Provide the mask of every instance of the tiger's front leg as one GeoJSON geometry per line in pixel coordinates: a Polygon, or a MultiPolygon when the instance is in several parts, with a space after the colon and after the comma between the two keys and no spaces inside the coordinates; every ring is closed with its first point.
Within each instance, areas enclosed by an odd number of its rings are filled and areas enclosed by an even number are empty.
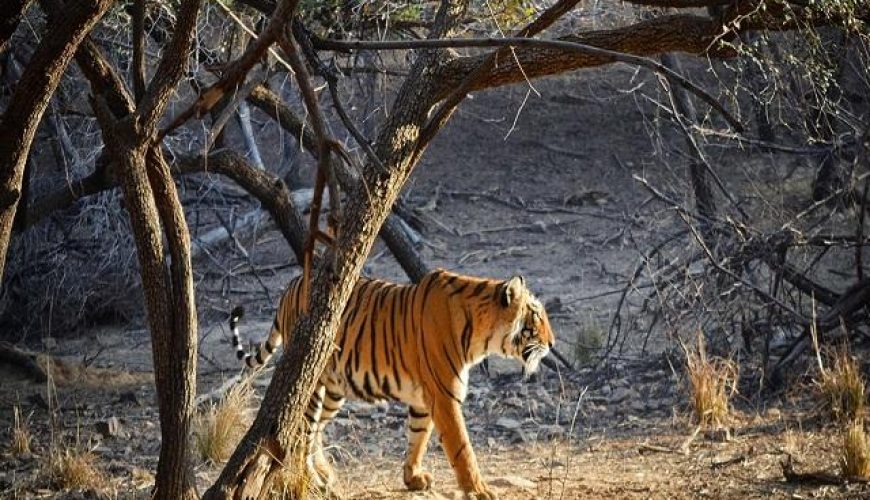
{"type": "Polygon", "coordinates": [[[441,435],[441,443],[448,460],[453,468],[460,488],[467,494],[474,498],[485,500],[492,500],[496,498],[495,493],[491,491],[481,476],[473,449],[468,436],[460,403],[452,398],[443,395],[432,400],[432,415],[435,426],[441,435]]]}
{"type": "Polygon", "coordinates": [[[426,451],[433,427],[432,419],[429,411],[425,406],[421,407],[409,406],[407,425],[407,435],[409,443],[409,448],[403,469],[403,480],[408,489],[412,491],[428,490],[431,486],[433,479],[432,474],[423,470],[422,461],[426,451]]]}

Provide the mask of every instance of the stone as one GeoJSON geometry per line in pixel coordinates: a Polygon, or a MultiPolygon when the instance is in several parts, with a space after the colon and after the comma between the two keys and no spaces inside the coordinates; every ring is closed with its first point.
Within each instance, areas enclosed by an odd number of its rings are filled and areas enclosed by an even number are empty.
{"type": "Polygon", "coordinates": [[[121,423],[116,417],[112,416],[106,420],[97,422],[94,425],[96,431],[104,437],[118,437],[121,432],[121,423]]]}
{"type": "Polygon", "coordinates": [[[627,387],[620,387],[614,390],[609,399],[609,404],[618,404],[631,398],[637,397],[636,393],[631,389],[627,387]]]}
{"type": "Polygon", "coordinates": [[[518,421],[514,419],[507,417],[500,417],[496,422],[496,426],[508,430],[515,430],[520,428],[522,424],[518,421]]]}
{"type": "Polygon", "coordinates": [[[536,490],[537,486],[535,482],[520,476],[510,475],[512,476],[502,476],[493,478],[489,480],[489,484],[496,487],[513,488],[520,488],[528,490],[536,490]]]}

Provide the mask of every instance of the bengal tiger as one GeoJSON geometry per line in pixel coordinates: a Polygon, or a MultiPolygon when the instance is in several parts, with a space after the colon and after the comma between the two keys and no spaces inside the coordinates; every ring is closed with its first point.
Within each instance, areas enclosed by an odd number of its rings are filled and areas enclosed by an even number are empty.
{"type": "MultiPolygon", "coordinates": [[[[410,490],[429,490],[434,477],[421,467],[433,426],[439,431],[443,448],[455,472],[459,486],[466,494],[485,499],[496,498],[481,476],[464,421],[461,406],[466,396],[470,368],[491,353],[521,360],[525,377],[535,372],[555,341],[545,308],[527,288],[522,276],[503,281],[477,278],[438,270],[428,274],[417,284],[398,284],[366,278],[359,279],[347,303],[336,338],[337,348],[322,375],[305,413],[309,426],[309,466],[323,486],[333,481],[333,472],[323,452],[322,431],[339,410],[347,396],[371,402],[391,400],[408,404],[407,434],[410,446],[403,468],[403,481],[410,490]]],[[[279,346],[287,344],[300,308],[300,278],[295,278],[289,285],[282,298],[268,338],[252,353],[246,353],[239,335],[238,324],[244,310],[237,308],[231,313],[230,326],[238,358],[250,368],[265,364],[279,346]]]]}

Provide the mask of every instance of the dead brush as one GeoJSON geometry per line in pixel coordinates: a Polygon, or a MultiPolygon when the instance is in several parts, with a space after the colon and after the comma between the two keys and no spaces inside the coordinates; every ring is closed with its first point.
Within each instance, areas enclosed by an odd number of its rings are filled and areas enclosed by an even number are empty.
{"type": "Polygon", "coordinates": [[[13,409],[13,425],[11,430],[10,447],[10,452],[14,455],[20,455],[31,452],[31,445],[33,437],[26,419],[22,417],[20,408],[17,404],[13,409]]]}
{"type": "Polygon", "coordinates": [[[820,374],[815,383],[816,390],[821,399],[822,411],[827,413],[836,422],[849,422],[859,419],[863,416],[865,404],[865,384],[856,361],[849,353],[847,347],[830,350],[828,357],[830,367],[826,369],[823,363],[821,354],[818,354],[820,374]]]}
{"type": "Polygon", "coordinates": [[[250,407],[253,391],[249,382],[245,381],[232,386],[218,403],[212,404],[195,418],[193,436],[195,448],[202,459],[214,463],[221,463],[226,461],[230,456],[247,430],[251,422],[250,407]]]}
{"type": "MultiPolygon", "coordinates": [[[[265,488],[267,500],[299,500],[303,499],[322,500],[340,498],[327,489],[319,488],[308,467],[308,450],[307,443],[308,437],[307,433],[300,430],[293,441],[297,446],[290,451],[285,462],[281,463],[280,467],[268,476],[265,488]]],[[[304,423],[296,428],[302,429],[306,428],[304,423]]]]}
{"type": "Polygon", "coordinates": [[[736,386],[739,372],[736,364],[730,360],[707,356],[703,333],[698,332],[697,346],[693,348],[681,344],[685,353],[690,395],[695,422],[702,427],[723,427],[727,422],[731,413],[730,400],[736,393],[736,386]]]}
{"type": "Polygon", "coordinates": [[[841,470],[842,474],[845,479],[851,479],[855,478],[865,480],[870,479],[870,443],[864,430],[863,419],[856,419],[849,424],[845,430],[843,440],[843,454],[841,460],[841,470]]]}
{"type": "Polygon", "coordinates": [[[64,489],[88,489],[100,491],[104,490],[108,482],[104,473],[97,465],[97,458],[93,453],[75,448],[54,449],[49,457],[49,473],[52,481],[56,487],[64,489]]]}

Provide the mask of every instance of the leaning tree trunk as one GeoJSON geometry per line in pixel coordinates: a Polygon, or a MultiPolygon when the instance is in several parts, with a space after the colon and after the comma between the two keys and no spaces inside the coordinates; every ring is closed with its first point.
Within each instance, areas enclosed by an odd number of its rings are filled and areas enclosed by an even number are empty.
{"type": "Polygon", "coordinates": [[[0,280],[3,274],[12,227],[21,193],[25,167],[37,128],[50,99],[79,44],[112,4],[113,0],[70,0],[66,5],[65,15],[49,23],[43,39],[16,85],[14,94],[0,121],[0,280]]]}
{"type": "Polygon", "coordinates": [[[2,53],[7,43],[15,31],[29,4],[32,0],[6,0],[3,12],[0,12],[0,53],[2,53]]]}
{"type": "MultiPolygon", "coordinates": [[[[386,168],[380,169],[371,164],[367,164],[362,181],[368,189],[360,184],[350,192],[344,213],[355,215],[343,218],[334,248],[329,250],[314,271],[309,299],[309,313],[297,322],[284,355],[278,365],[254,423],[229,461],[215,485],[206,493],[205,498],[257,498],[266,477],[277,469],[297,443],[299,423],[316,381],[333,351],[333,341],[345,303],[350,294],[378,232],[412,169],[420,151],[417,139],[434,101],[433,97],[441,58],[435,50],[421,52],[399,94],[390,117],[378,138],[376,152],[386,168]]],[[[437,18],[434,33],[443,34],[464,11],[464,1],[445,2],[437,18]]]]}

